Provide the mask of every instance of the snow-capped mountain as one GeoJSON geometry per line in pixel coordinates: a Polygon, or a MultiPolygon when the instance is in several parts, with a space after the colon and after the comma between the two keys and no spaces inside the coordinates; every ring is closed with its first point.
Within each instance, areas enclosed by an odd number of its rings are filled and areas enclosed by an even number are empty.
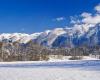
{"type": "Polygon", "coordinates": [[[89,27],[88,30],[85,30],[83,26],[79,26],[75,27],[77,26],[70,28],[56,28],[52,30],[47,30],[43,32],[30,34],[20,33],[15,33],[9,34],[11,33],[6,33],[0,34],[0,41],[3,42],[14,42],[18,41],[17,42],[26,44],[27,43],[31,40],[37,42],[39,44],[50,47],[69,47],[80,46],[85,44],[92,45],[100,45],[100,24],[99,24],[95,26],[92,25],[92,27],[89,27]]]}
{"type": "Polygon", "coordinates": [[[11,41],[9,42],[16,42],[17,41],[21,43],[26,43],[30,41],[31,39],[35,39],[42,33],[36,33],[32,34],[28,35],[30,34],[20,33],[10,33],[12,34],[8,33],[4,33],[0,35],[0,40],[2,43],[2,41],[7,42],[11,41]]]}

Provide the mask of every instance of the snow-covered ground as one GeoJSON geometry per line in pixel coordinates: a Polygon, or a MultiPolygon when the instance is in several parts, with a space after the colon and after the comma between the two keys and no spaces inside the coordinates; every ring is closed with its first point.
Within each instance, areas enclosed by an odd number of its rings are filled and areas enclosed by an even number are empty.
{"type": "Polygon", "coordinates": [[[29,62],[31,61],[23,62],[4,62],[6,63],[2,62],[0,64],[0,80],[100,80],[100,60],[86,60],[76,61],[78,60],[74,61],[49,61],[45,62],[47,61],[42,61],[36,62],[33,61],[29,62]]]}
{"type": "MultiPolygon", "coordinates": [[[[56,61],[54,62],[59,61],[72,61],[68,59],[72,57],[73,56],[63,56],[62,59],[57,59],[53,57],[52,58],[51,56],[49,61],[56,61]]],[[[88,56],[83,56],[82,60],[100,60],[100,59],[95,58],[88,56]]]]}
{"type": "Polygon", "coordinates": [[[74,68],[76,69],[72,68],[0,68],[0,80],[100,80],[100,71],[95,71],[85,70],[74,68]]]}

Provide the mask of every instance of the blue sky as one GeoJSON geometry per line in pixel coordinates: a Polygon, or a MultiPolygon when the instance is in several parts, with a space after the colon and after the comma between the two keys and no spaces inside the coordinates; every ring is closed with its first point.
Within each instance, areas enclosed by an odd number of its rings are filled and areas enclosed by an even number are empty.
{"type": "Polygon", "coordinates": [[[70,20],[70,16],[80,15],[83,12],[88,12],[93,13],[93,9],[99,2],[100,4],[100,0],[0,0],[0,33],[5,33],[22,32],[27,33],[40,32],[49,29],[53,29],[57,27],[62,27],[69,26],[70,20]]]}

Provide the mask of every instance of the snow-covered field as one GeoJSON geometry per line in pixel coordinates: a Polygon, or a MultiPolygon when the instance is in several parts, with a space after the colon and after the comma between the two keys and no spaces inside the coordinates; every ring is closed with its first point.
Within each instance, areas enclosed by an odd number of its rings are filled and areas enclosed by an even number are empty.
{"type": "Polygon", "coordinates": [[[32,62],[34,61],[30,62],[31,61],[27,62],[4,62],[6,63],[2,62],[0,64],[0,80],[100,80],[100,60],[85,60],[77,61],[78,60],[74,61],[49,61],[45,62],[47,61],[32,62]]]}

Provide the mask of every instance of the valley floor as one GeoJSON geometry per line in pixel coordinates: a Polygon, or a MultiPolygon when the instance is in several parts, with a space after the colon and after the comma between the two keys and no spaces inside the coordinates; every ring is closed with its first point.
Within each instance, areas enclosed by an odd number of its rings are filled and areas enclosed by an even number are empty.
{"type": "Polygon", "coordinates": [[[73,68],[0,68],[0,80],[100,80],[100,71],[91,71],[87,70],[87,71],[85,70],[73,68]]]}
{"type": "Polygon", "coordinates": [[[51,61],[45,62],[46,61],[42,62],[41,61],[39,62],[29,62],[31,61],[27,62],[9,62],[3,63],[5,62],[0,63],[0,80],[100,80],[100,61],[98,60],[84,60],[80,61],[65,61],[49,62],[51,61]]]}

